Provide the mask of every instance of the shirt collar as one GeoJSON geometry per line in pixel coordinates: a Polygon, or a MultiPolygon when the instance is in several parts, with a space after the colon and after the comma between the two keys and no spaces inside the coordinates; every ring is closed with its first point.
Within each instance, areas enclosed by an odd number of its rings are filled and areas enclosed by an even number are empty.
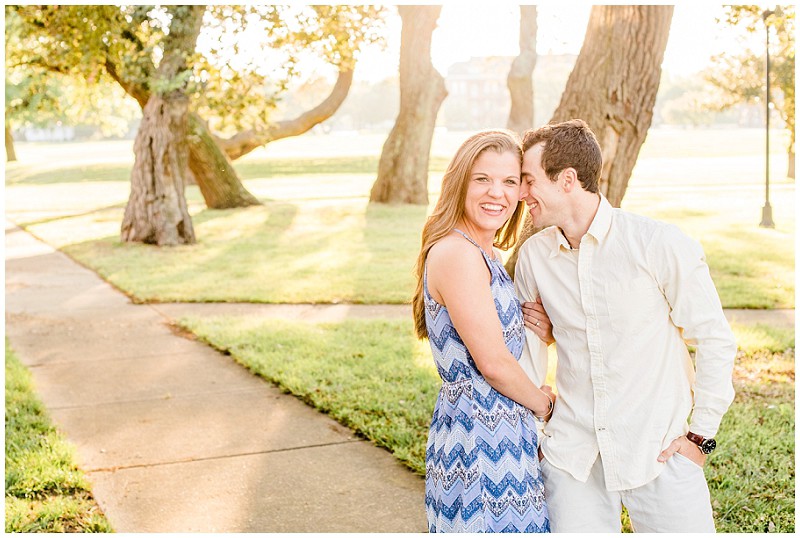
{"type": "Polygon", "coordinates": [[[596,213],[587,233],[595,238],[601,244],[608,234],[611,225],[613,208],[604,195],[600,192],[600,202],[596,213]]]}
{"type": "MultiPolygon", "coordinates": [[[[604,195],[600,193],[600,202],[597,211],[589,228],[587,234],[595,238],[601,244],[607,235],[611,225],[612,215],[613,208],[604,195]]],[[[561,229],[557,228],[553,248],[549,257],[552,258],[559,254],[562,248],[567,251],[572,250],[561,229]]]]}

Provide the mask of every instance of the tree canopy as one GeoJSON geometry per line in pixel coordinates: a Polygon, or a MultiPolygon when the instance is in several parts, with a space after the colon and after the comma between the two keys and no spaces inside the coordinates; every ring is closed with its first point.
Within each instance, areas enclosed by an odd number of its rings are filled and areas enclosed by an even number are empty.
{"type": "Polygon", "coordinates": [[[60,122],[71,125],[90,125],[98,127],[104,136],[119,136],[127,133],[130,121],[138,115],[135,105],[110,77],[102,75],[90,80],[66,70],[51,70],[36,59],[34,38],[26,32],[22,19],[7,7],[5,23],[6,52],[5,101],[6,125],[12,128],[32,126],[42,127],[60,122]]]}

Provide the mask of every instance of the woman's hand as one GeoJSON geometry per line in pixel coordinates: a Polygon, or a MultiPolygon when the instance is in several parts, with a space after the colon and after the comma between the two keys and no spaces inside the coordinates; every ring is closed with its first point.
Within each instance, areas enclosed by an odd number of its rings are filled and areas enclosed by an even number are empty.
{"type": "Polygon", "coordinates": [[[540,390],[547,399],[542,409],[538,410],[533,410],[535,416],[543,421],[549,420],[552,414],[557,396],[552,390],[551,386],[545,384],[540,387],[540,390]]]}
{"type": "Polygon", "coordinates": [[[528,302],[522,303],[522,309],[524,322],[526,327],[534,331],[536,334],[545,344],[549,345],[555,342],[552,331],[552,325],[548,316],[542,304],[540,296],[533,302],[528,302]]]}

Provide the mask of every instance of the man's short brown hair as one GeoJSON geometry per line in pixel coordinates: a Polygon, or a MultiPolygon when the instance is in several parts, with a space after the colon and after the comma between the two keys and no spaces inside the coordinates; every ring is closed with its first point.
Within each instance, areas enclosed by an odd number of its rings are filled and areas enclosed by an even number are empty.
{"type": "Polygon", "coordinates": [[[523,138],[523,152],[527,152],[533,146],[540,143],[544,145],[542,153],[541,164],[548,177],[553,181],[562,170],[570,167],[575,169],[579,180],[583,188],[589,192],[597,193],[602,166],[602,156],[599,144],[595,135],[586,122],[580,119],[573,119],[559,123],[550,123],[539,128],[526,131],[523,138]]]}

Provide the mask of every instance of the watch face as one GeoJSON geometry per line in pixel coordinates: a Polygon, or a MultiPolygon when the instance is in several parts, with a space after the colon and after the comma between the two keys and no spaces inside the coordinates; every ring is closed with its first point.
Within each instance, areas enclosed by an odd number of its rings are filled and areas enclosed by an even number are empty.
{"type": "Polygon", "coordinates": [[[713,439],[705,439],[701,445],[700,446],[701,450],[706,454],[710,454],[716,447],[716,441],[713,439]]]}

